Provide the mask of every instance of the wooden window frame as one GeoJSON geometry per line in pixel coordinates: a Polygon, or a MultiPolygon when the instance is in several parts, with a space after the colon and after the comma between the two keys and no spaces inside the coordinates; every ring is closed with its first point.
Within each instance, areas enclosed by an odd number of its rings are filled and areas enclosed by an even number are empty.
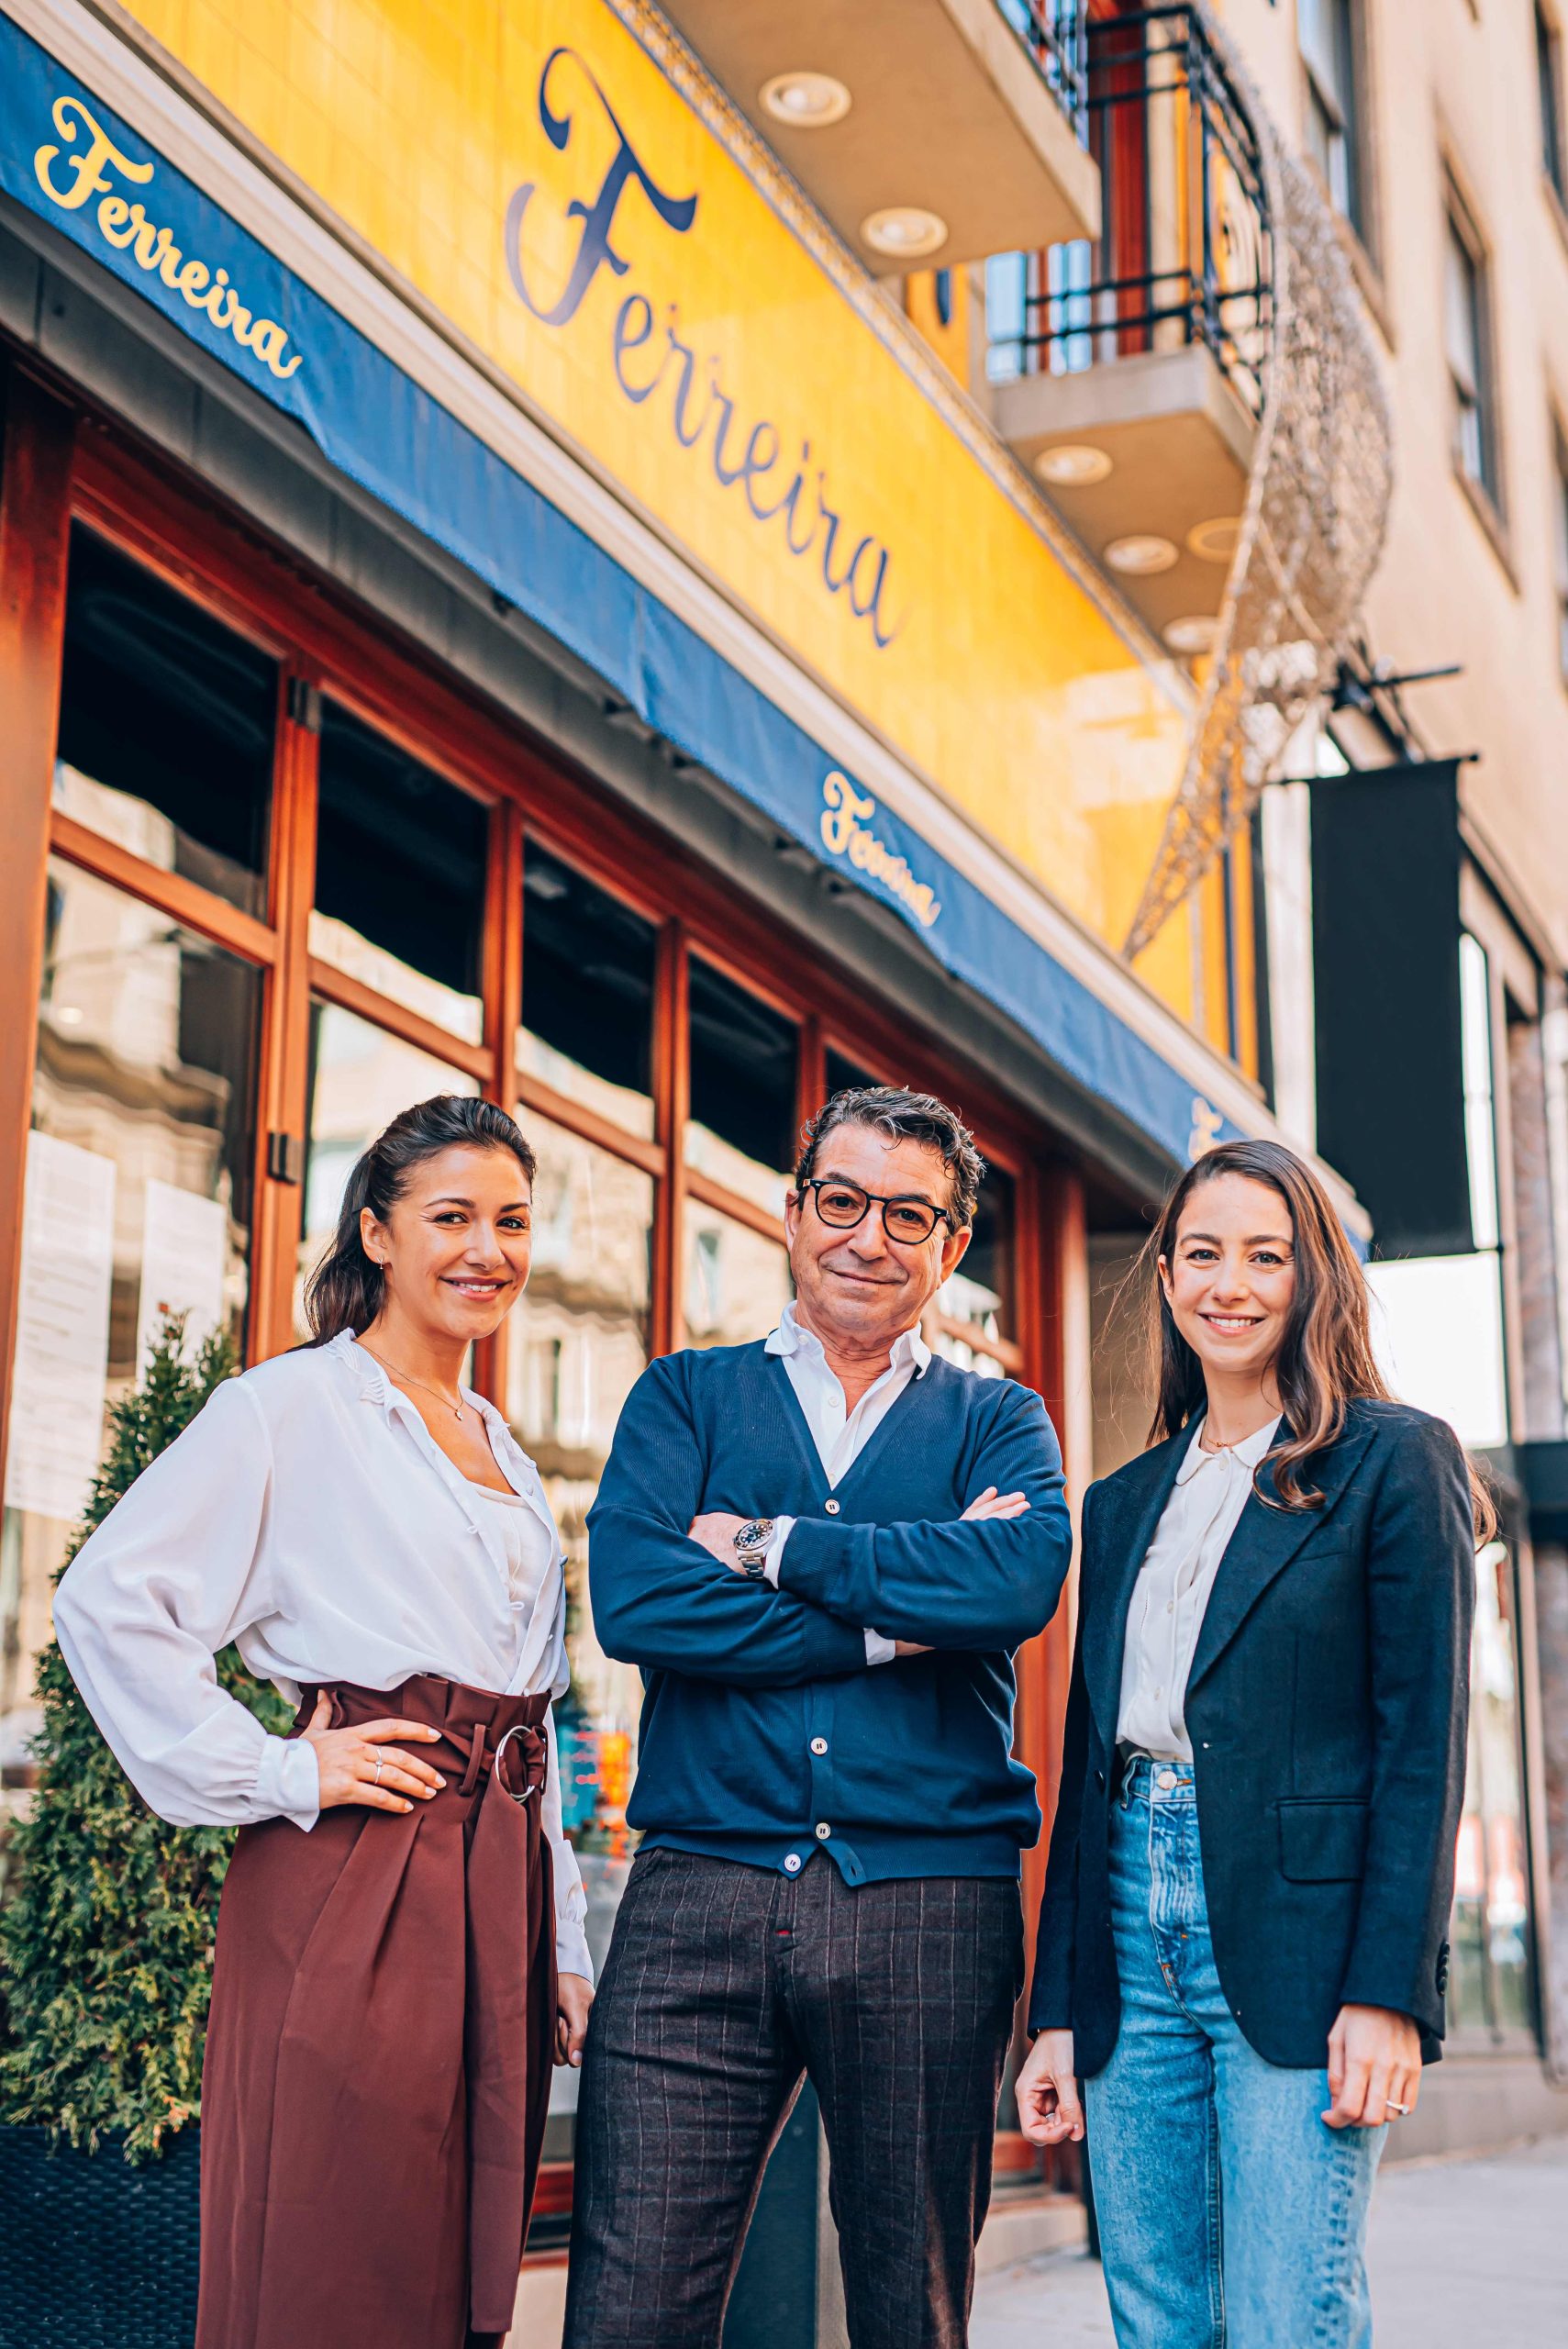
{"type": "MultiPolygon", "coordinates": [[[[0,1468],[15,1328],[21,1201],[41,950],[45,867],[51,853],[157,907],[261,972],[262,999],[246,1359],[252,1364],[291,1345],[303,1189],[274,1173],[269,1136],[302,1141],[307,1130],[308,1033],[313,994],[462,1069],[502,1106],[524,1105],[654,1178],[651,1352],[664,1354],[682,1344],[683,1207],[692,1196],[775,1238],[775,1220],[686,1164],[688,955],[695,951],[798,1023],[796,1108],[802,1120],[821,1102],[828,1043],[869,1068],[906,1066],[914,1052],[932,1089],[961,1103],[985,1155],[1015,1181],[1014,1332],[999,1342],[953,1324],[954,1333],[1041,1393],[1064,1440],[1078,1419],[1068,1391],[1083,1372],[1070,1331],[1086,1277],[1083,1180],[1043,1128],[888,1001],[866,995],[766,906],[751,901],[739,924],[734,887],[703,861],[615,800],[590,774],[541,744],[395,628],[358,611],[344,594],[176,468],[80,406],[70,386],[23,371],[0,340],[0,382],[7,395],[0,517],[0,683],[16,680],[17,746],[0,844],[0,924],[13,1008],[0,1056],[0,1207],[12,1243],[0,1256],[0,1468]],[[264,917],[246,914],[183,876],[161,871],[51,807],[70,531],[73,520],[95,529],[280,662],[264,917]],[[483,960],[484,1041],[468,1042],[310,953],[318,746],[306,688],[338,701],[491,808],[483,960]],[[654,1137],[638,1136],[517,1069],[528,838],[651,919],[658,932],[652,1053],[654,1137]]],[[[1050,1818],[1070,1664],[1066,1609],[1018,1658],[1018,1749],[1037,1767],[1050,1818]]],[[[484,1393],[505,1402],[505,1333],[480,1351],[475,1378],[484,1393]]],[[[1024,1855],[1030,1943],[1044,1846],[1024,1855]]],[[[1086,1441],[1073,1441],[1067,1468],[1075,1486],[1089,1473],[1086,1441]]],[[[570,2178],[549,2174],[540,2207],[561,2209],[570,2178]]]]}

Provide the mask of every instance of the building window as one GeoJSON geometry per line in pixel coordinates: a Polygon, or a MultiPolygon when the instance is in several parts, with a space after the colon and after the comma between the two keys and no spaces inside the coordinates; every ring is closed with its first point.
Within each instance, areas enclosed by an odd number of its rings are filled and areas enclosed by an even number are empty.
{"type": "Polygon", "coordinates": [[[1335,209],[1361,234],[1364,233],[1358,147],[1359,133],[1356,81],[1355,23],[1351,0],[1298,0],[1298,36],[1306,74],[1306,133],[1307,149],[1318,167],[1335,209]]]}
{"type": "Polygon", "coordinates": [[[1444,317],[1446,352],[1454,405],[1453,461],[1463,478],[1482,492],[1495,507],[1500,507],[1495,402],[1488,329],[1485,253],[1473,224],[1451,191],[1445,245],[1444,317]]]}
{"type": "Polygon", "coordinates": [[[1563,132],[1562,120],[1559,35],[1544,9],[1538,5],[1535,10],[1535,32],[1537,75],[1540,126],[1542,168],[1551,185],[1560,199],[1565,198],[1563,132]]]}

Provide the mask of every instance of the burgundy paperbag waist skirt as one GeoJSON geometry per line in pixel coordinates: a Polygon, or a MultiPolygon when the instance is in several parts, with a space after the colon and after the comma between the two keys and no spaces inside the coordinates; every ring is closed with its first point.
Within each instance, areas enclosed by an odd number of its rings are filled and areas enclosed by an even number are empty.
{"type": "MultiPolygon", "coordinates": [[[[409,1743],[448,1778],[445,1789],[402,1815],[351,1804],[324,1811],[308,1835],[282,1819],[241,1830],[221,1898],[202,2104],[202,2253],[197,2349],[471,2349],[501,2340],[510,2324],[548,2105],[555,2025],[554,1924],[550,1852],[540,1830],[548,1698],[497,1696],[427,1675],[386,1691],[335,1686],[332,1727],[404,1717],[439,1729],[440,1743],[409,1743]]],[[[294,1734],[310,1719],[319,1691],[306,1689],[294,1734]]]]}

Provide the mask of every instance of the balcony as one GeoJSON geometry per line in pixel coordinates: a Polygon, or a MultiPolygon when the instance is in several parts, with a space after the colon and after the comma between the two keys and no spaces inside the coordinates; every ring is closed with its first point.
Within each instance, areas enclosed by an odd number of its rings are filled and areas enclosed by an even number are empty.
{"type": "Polygon", "coordinates": [[[1021,247],[1040,248],[1099,234],[1099,172],[1088,150],[1082,0],[663,0],[664,11],[715,77],[872,272],[900,274],[914,265],[945,267],[1021,247]]]}
{"type": "Polygon", "coordinates": [[[1101,166],[1104,208],[1100,236],[992,264],[989,311],[996,425],[1076,532],[1173,651],[1187,657],[1211,650],[1257,448],[1272,320],[1274,261],[1266,175],[1259,139],[1242,95],[1195,8],[1167,6],[1089,22],[1085,39],[1084,99],[1090,150],[1101,166]]]}

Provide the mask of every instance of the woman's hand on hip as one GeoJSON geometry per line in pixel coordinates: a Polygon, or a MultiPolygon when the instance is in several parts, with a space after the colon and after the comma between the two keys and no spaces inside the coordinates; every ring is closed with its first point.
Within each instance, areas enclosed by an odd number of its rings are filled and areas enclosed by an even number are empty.
{"type": "Polygon", "coordinates": [[[395,1741],[439,1742],[439,1731],[420,1722],[389,1718],[339,1730],[330,1729],[331,1699],[322,1692],[303,1737],[315,1750],[320,1784],[319,1809],[355,1804],[405,1813],[414,1809],[414,1798],[428,1800],[448,1783],[431,1765],[401,1750],[395,1741]]]}
{"type": "Polygon", "coordinates": [[[1029,2143],[1044,2146],[1084,2140],[1084,2121],[1074,2067],[1073,2035],[1070,2030],[1046,2030],[1036,2037],[1016,2083],[1015,2092],[1022,2133],[1029,2143]]]}
{"type": "Polygon", "coordinates": [[[557,2066],[580,2066],[594,1991],[592,1984],[584,1977],[573,1972],[562,1972],[558,1977],[556,2040],[554,2060],[557,2066]]]}
{"type": "Polygon", "coordinates": [[[1396,2010],[1364,2005],[1346,2005],[1340,2009],[1329,2035],[1328,2063],[1330,2106],[1321,2118],[1333,2130],[1352,2126],[1379,2127],[1414,2112],[1418,2098],[1421,2074],[1419,2033],[1412,2018],[1396,2010]]]}

